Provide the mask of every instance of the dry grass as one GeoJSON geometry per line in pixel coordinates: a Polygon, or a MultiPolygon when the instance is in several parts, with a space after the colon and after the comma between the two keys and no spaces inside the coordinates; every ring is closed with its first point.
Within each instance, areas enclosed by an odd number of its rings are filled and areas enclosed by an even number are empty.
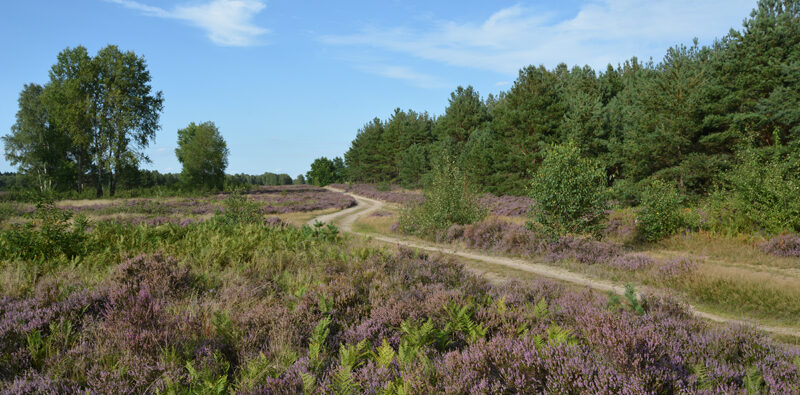
{"type": "Polygon", "coordinates": [[[318,216],[340,211],[341,210],[333,208],[331,209],[319,210],[315,211],[303,212],[296,212],[281,214],[272,214],[268,216],[275,216],[281,218],[285,222],[295,225],[300,226],[306,223],[312,219],[318,216]]]}
{"type": "Polygon", "coordinates": [[[672,237],[653,246],[658,252],[667,254],[672,251],[676,251],[705,257],[708,261],[713,261],[723,265],[742,266],[755,266],[765,268],[800,269],[800,258],[780,257],[766,254],[758,248],[758,243],[763,242],[763,238],[748,236],[730,237],[716,236],[707,232],[700,231],[672,237]]]}

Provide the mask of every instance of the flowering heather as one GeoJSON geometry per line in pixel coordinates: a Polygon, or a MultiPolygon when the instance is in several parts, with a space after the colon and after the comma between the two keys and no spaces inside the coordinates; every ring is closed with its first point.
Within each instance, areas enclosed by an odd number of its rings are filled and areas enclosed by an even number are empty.
{"type": "MultiPolygon", "coordinates": [[[[112,218],[113,222],[154,226],[166,224],[186,224],[200,221],[199,216],[207,216],[225,210],[224,201],[230,194],[224,193],[204,198],[135,199],[102,202],[97,204],[71,205],[61,205],[60,208],[83,214],[104,215],[127,214],[119,218],[112,218]]],[[[257,188],[244,194],[244,198],[259,205],[263,214],[282,214],[296,212],[304,212],[329,209],[342,209],[354,206],[356,201],[347,195],[308,185],[291,185],[287,186],[266,186],[257,188]]],[[[275,219],[269,219],[267,223],[272,223],[275,219]]]]}
{"type": "Polygon", "coordinates": [[[679,257],[664,262],[660,262],[657,266],[658,273],[664,278],[671,279],[682,277],[696,270],[698,266],[697,262],[685,257],[679,257]]]}
{"type": "Polygon", "coordinates": [[[635,271],[652,267],[655,263],[654,260],[644,255],[629,253],[630,254],[619,255],[611,259],[608,263],[608,265],[620,269],[631,271],[635,271]]]}
{"type": "MultiPolygon", "coordinates": [[[[494,285],[469,273],[458,262],[417,253],[409,249],[354,249],[347,243],[304,228],[200,223],[172,229],[135,227],[138,236],[135,250],[118,243],[82,260],[106,267],[74,278],[92,278],[91,284],[43,271],[34,291],[18,296],[0,296],[0,393],[207,393],[213,388],[215,393],[382,393],[386,391],[424,393],[743,393],[748,382],[758,382],[762,393],[796,393],[800,387],[800,370],[795,364],[800,348],[780,344],[748,326],[714,324],[692,316],[684,306],[665,296],[644,294],[639,313],[625,306],[610,308],[606,296],[543,279],[494,285]]],[[[487,245],[531,245],[504,238],[510,228],[526,243],[540,243],[522,227],[505,228],[500,223],[487,223],[472,238],[487,245]]],[[[92,264],[78,265],[73,270],[91,270],[92,264]]]]}
{"type": "Polygon", "coordinates": [[[769,240],[760,244],[760,247],[765,253],[773,255],[789,257],[800,257],[800,235],[786,233],[788,234],[783,234],[773,237],[769,240]]]}
{"type": "Polygon", "coordinates": [[[534,200],[531,198],[523,196],[512,196],[508,195],[498,196],[486,193],[478,197],[478,202],[482,205],[488,208],[489,212],[494,215],[501,216],[507,216],[524,217],[528,216],[530,207],[534,204],[534,200]]]}

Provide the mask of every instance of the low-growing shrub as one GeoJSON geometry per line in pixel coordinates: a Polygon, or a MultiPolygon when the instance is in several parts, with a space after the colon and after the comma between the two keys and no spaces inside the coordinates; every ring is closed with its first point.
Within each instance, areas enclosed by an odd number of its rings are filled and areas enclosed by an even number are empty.
{"type": "Polygon", "coordinates": [[[763,230],[772,234],[788,231],[800,232],[800,179],[793,165],[794,161],[774,156],[768,157],[752,148],[741,150],[737,157],[739,162],[730,172],[725,173],[723,189],[713,196],[718,207],[722,208],[713,217],[720,220],[715,224],[720,228],[737,232],[758,231],[763,230]]]}
{"type": "Polygon", "coordinates": [[[544,230],[554,237],[569,234],[580,234],[587,233],[599,237],[606,214],[604,210],[606,202],[606,174],[600,163],[584,155],[574,142],[551,147],[535,174],[531,186],[531,195],[536,203],[533,207],[533,219],[543,226],[544,230]]]}
{"type": "Polygon", "coordinates": [[[88,223],[84,217],[77,217],[70,223],[73,216],[70,211],[60,209],[48,202],[39,202],[32,219],[23,225],[14,225],[8,230],[0,234],[0,259],[9,259],[18,258],[26,260],[39,260],[63,256],[70,258],[83,254],[88,223]]]}
{"type": "Polygon", "coordinates": [[[482,220],[486,215],[486,210],[477,203],[476,196],[471,189],[464,174],[450,157],[446,155],[435,162],[430,175],[430,180],[424,191],[424,202],[406,208],[402,213],[400,219],[400,228],[404,233],[415,234],[430,237],[437,237],[455,224],[462,225],[470,224],[482,220]]]}
{"type": "Polygon", "coordinates": [[[669,183],[659,179],[654,179],[644,190],[641,196],[639,209],[637,214],[638,224],[642,237],[648,241],[655,241],[670,236],[675,233],[683,226],[683,222],[680,210],[681,198],[675,186],[669,183]]]}

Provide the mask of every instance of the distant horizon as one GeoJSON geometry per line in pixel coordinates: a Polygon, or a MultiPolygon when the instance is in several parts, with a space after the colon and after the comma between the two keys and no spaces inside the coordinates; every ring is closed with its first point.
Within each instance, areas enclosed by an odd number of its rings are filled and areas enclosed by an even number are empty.
{"type": "MultiPolygon", "coordinates": [[[[634,57],[658,63],[670,46],[690,43],[695,36],[705,46],[740,26],[757,1],[662,2],[646,1],[631,4],[623,0],[575,1],[554,5],[543,2],[456,3],[330,4],[321,1],[301,6],[291,2],[247,0],[233,3],[228,0],[170,1],[94,0],[79,4],[17,2],[3,6],[4,23],[0,27],[5,37],[16,37],[0,44],[4,53],[15,54],[4,65],[6,72],[0,78],[0,136],[8,133],[15,119],[18,95],[25,83],[47,83],[49,69],[62,49],[83,45],[92,54],[109,43],[146,58],[154,89],[163,91],[166,101],[156,139],[144,152],[154,161],[140,167],[165,173],[180,173],[181,168],[174,154],[177,130],[192,122],[212,121],[218,126],[231,151],[227,174],[305,174],[314,158],[342,156],[361,127],[375,117],[386,119],[396,107],[439,115],[444,112],[450,92],[460,85],[472,85],[484,97],[510,88],[520,69],[530,65],[588,65],[599,71],[634,57]],[[34,21],[22,15],[37,15],[34,21]]],[[[4,157],[0,157],[0,172],[17,172],[4,157]]]]}

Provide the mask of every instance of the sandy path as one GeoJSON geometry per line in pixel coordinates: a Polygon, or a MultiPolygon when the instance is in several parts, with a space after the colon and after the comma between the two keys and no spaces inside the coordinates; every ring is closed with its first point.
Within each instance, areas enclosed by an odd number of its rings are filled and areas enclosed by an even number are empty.
{"type": "MultiPolygon", "coordinates": [[[[624,286],[607,281],[593,278],[560,268],[534,262],[528,260],[486,255],[475,252],[454,250],[452,246],[408,240],[379,234],[371,234],[361,233],[353,231],[353,225],[359,218],[381,209],[385,206],[384,202],[352,194],[333,188],[327,188],[333,191],[347,194],[356,200],[357,205],[341,211],[324,215],[312,219],[308,222],[311,226],[316,222],[333,222],[343,231],[367,236],[375,240],[431,252],[435,252],[469,259],[482,262],[491,265],[496,265],[590,288],[606,293],[610,291],[620,295],[624,294],[625,290],[624,286]]],[[[791,327],[783,327],[763,325],[747,322],[764,331],[779,335],[800,337],[800,329],[791,327]]],[[[717,315],[699,310],[690,305],[691,312],[698,317],[721,323],[734,323],[743,321],[717,315]]]]}

